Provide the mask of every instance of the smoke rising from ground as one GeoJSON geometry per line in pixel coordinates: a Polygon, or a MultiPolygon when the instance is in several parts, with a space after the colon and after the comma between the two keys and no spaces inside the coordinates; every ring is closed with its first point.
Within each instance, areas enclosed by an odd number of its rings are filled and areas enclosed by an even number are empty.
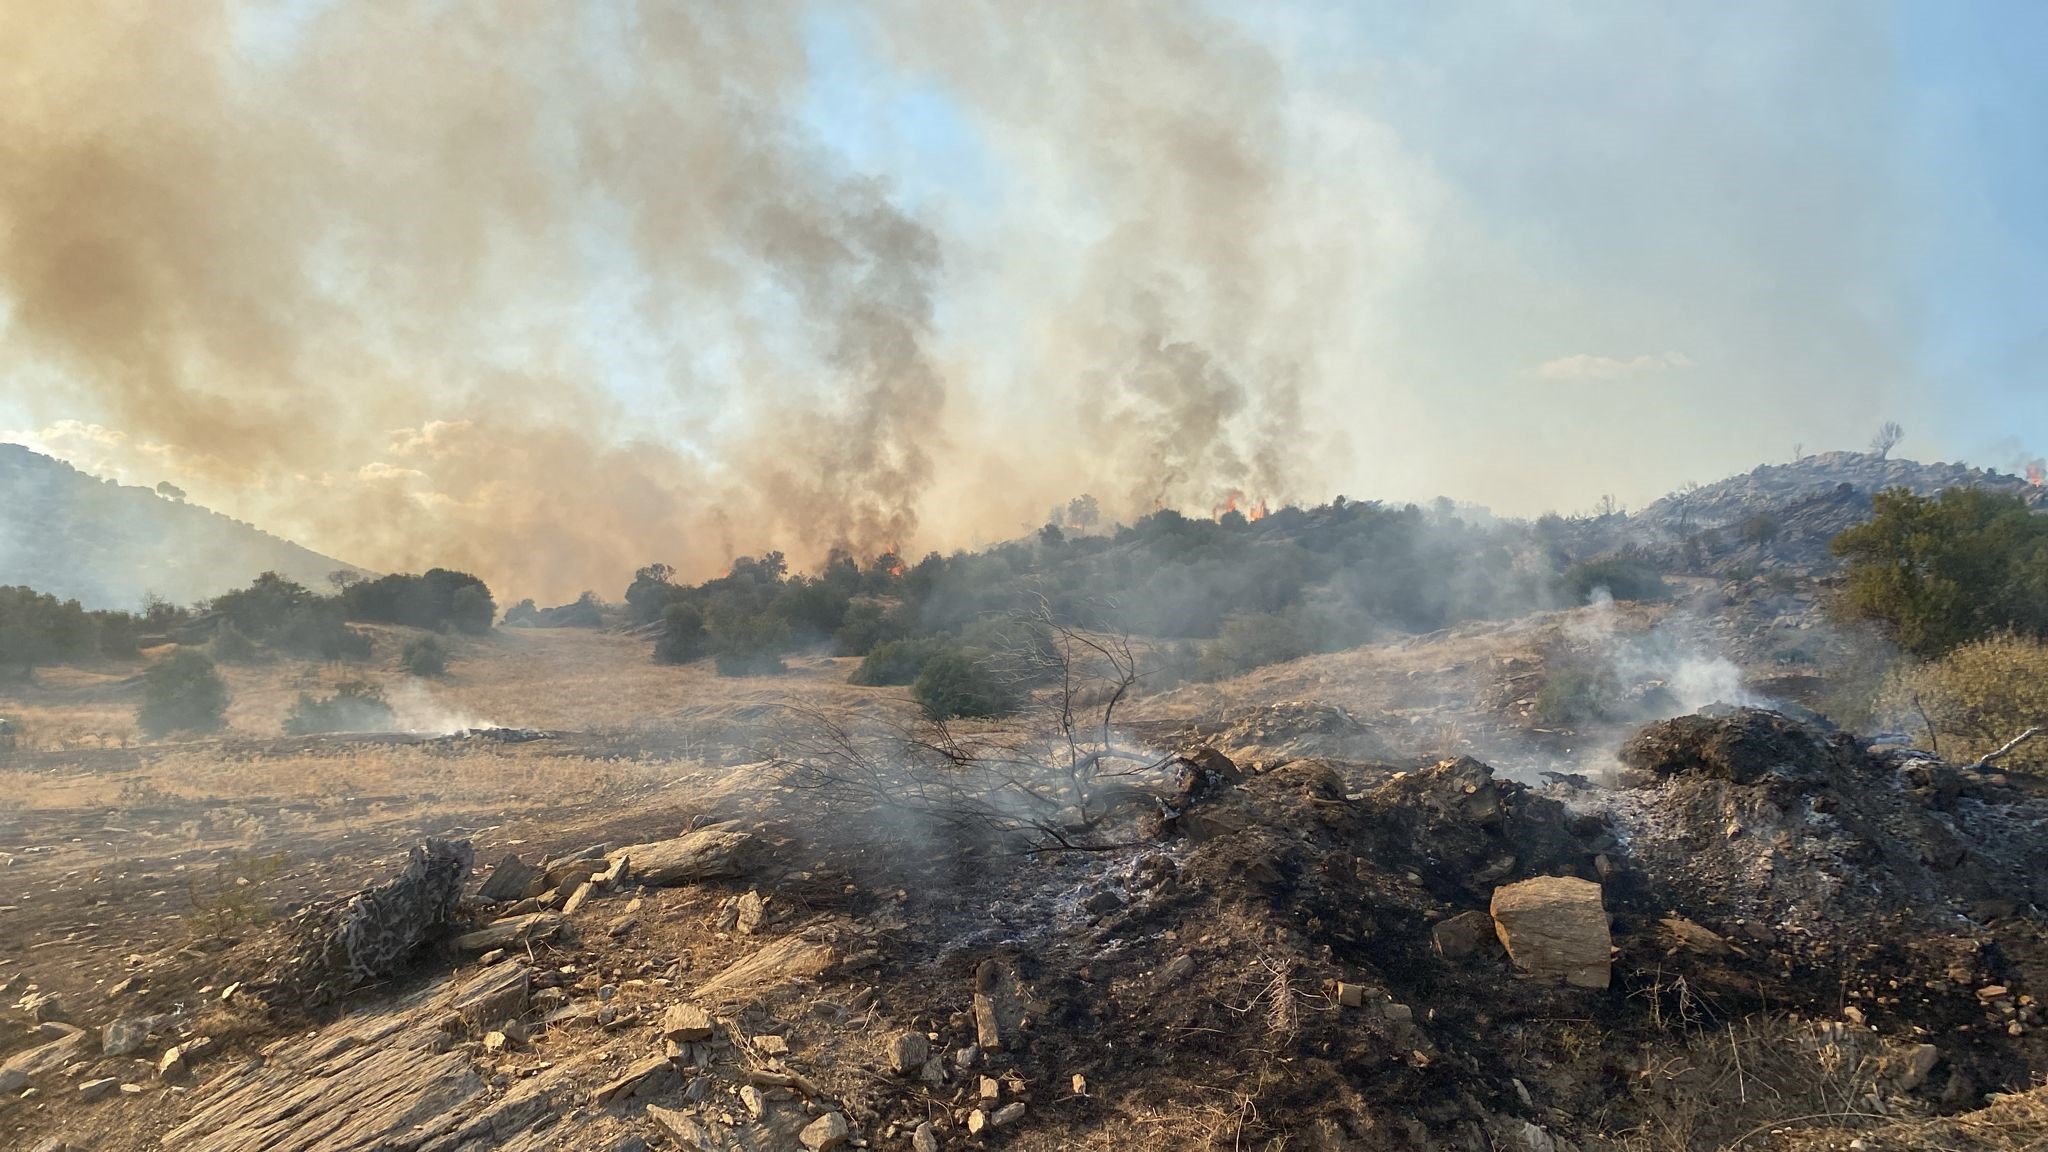
{"type": "MultiPolygon", "coordinates": [[[[1375,77],[1321,48],[1320,9],[1284,7],[1255,27],[1175,4],[810,4],[358,5],[93,1],[0,11],[0,390],[59,455],[140,482],[170,479],[204,502],[370,568],[471,568],[513,597],[616,596],[635,566],[659,558],[695,578],[772,547],[806,566],[837,544],[861,554],[971,544],[1012,535],[1079,491],[1095,492],[1112,520],[1168,506],[1204,512],[1234,489],[1271,501],[1452,492],[1525,513],[1680,481],[1686,468],[1742,465],[1859,399],[1858,418],[1896,392],[1882,308],[1821,304],[1836,276],[1883,290],[1867,244],[1882,214],[1796,221],[1631,171],[1615,179],[1665,204],[1659,221],[1706,253],[1659,249],[1638,205],[1621,214],[1614,248],[1522,235],[1489,217],[1494,172],[1422,150],[1434,133],[1463,140],[1496,96],[1573,122],[1577,85],[1534,103],[1514,95],[1528,68],[1464,46],[1452,62],[1483,77],[1447,101],[1400,56],[1375,77]],[[820,126],[828,48],[945,105],[966,139],[891,160],[820,126]],[[1753,287],[1779,261],[1799,269],[1759,318],[1753,287]],[[1761,427],[1722,414],[1753,393],[1781,409],[1761,427]],[[1598,273],[1623,286],[1619,305],[1573,278],[1598,273]],[[1623,249],[1655,256],[1617,269],[1623,249]]],[[[1612,115],[1652,168],[1670,151],[1700,169],[1758,171],[1792,203],[1842,192],[1878,166],[1863,135],[1823,162],[1717,128],[1669,145],[1653,138],[1656,111],[1682,124],[1760,65],[1704,16],[1697,52],[1661,107],[1612,115]]],[[[1800,50],[1759,81],[1793,107],[1822,85],[1825,116],[1852,110],[1882,45],[1804,13],[1782,30],[1800,50]]],[[[1578,204],[1590,174],[1568,169],[1583,140],[1555,154],[1510,153],[1542,200],[1578,204]]],[[[1619,18],[1552,50],[1612,79],[1640,22],[1619,18]]],[[[1714,100],[1715,117],[1763,115],[1714,100]]]]}

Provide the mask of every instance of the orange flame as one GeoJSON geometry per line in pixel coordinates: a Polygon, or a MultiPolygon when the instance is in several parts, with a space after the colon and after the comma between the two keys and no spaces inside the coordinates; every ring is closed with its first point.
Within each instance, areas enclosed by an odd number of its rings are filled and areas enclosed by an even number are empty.
{"type": "Polygon", "coordinates": [[[1224,504],[1212,506],[1212,520],[1219,521],[1230,512],[1237,511],[1244,494],[1241,490],[1231,489],[1225,495],[1224,504]]]}
{"type": "Polygon", "coordinates": [[[2048,461],[2036,460],[2028,464],[2026,471],[2028,481],[2031,486],[2038,487],[2048,486],[2048,461]]]}
{"type": "Polygon", "coordinates": [[[1255,522],[1268,516],[1268,507],[1264,498],[1259,498],[1247,511],[1247,520],[1255,522]]]}

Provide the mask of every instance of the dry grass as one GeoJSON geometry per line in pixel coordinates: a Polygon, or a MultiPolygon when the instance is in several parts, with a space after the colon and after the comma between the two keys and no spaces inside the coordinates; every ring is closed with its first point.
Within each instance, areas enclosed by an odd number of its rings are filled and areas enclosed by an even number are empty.
{"type": "MultiPolygon", "coordinates": [[[[328,663],[285,659],[219,666],[233,696],[225,718],[229,736],[275,736],[299,694],[328,695],[344,680],[366,680],[382,687],[407,730],[438,732],[480,726],[537,727],[580,731],[691,726],[736,710],[777,706],[799,700],[812,708],[907,707],[907,691],[896,688],[855,688],[844,683],[857,660],[796,656],[783,676],[730,678],[716,676],[707,662],[681,667],[654,664],[648,643],[618,634],[578,629],[501,629],[486,638],[448,637],[449,667],[445,677],[413,678],[398,668],[399,651],[416,630],[364,625],[372,639],[373,655],[366,661],[328,663]]],[[[30,681],[0,681],[0,715],[23,723],[25,748],[53,751],[144,745],[135,723],[141,661],[84,669],[44,668],[30,681]]]]}

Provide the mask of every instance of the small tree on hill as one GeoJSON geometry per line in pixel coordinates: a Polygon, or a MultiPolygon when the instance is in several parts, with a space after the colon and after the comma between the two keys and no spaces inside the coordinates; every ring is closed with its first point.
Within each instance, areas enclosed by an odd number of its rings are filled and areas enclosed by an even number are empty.
{"type": "Polygon", "coordinates": [[[1887,458],[1890,452],[1903,439],[1903,429],[1897,422],[1888,421],[1882,424],[1870,443],[1871,450],[1881,459],[1887,458]]]}
{"type": "Polygon", "coordinates": [[[430,635],[415,638],[406,642],[401,652],[401,666],[411,675],[423,677],[437,677],[446,672],[446,651],[439,639],[430,635]]]}
{"type": "Polygon", "coordinates": [[[943,720],[958,717],[989,717],[1001,715],[1014,709],[1015,697],[981,663],[958,651],[944,651],[926,660],[912,687],[912,694],[928,719],[943,720]]]}
{"type": "Polygon", "coordinates": [[[1936,657],[1959,645],[2007,631],[2034,637],[2048,636],[2048,517],[2034,515],[2024,499],[2016,495],[1969,488],[1947,490],[1930,499],[1898,488],[1875,495],[1873,518],[1836,536],[1830,548],[1849,563],[1838,609],[1849,617],[1878,622],[1899,646],[1920,657],[1936,657]]]}
{"type": "Polygon", "coordinates": [[[211,660],[196,650],[182,649],[152,665],[143,675],[143,702],[138,712],[138,723],[144,732],[153,736],[176,732],[205,732],[219,729],[231,695],[211,660]]]}
{"type": "Polygon", "coordinates": [[[657,663],[682,664],[696,660],[704,654],[706,645],[706,631],[701,611],[691,604],[671,603],[662,612],[663,632],[655,644],[654,659],[657,663]]]}

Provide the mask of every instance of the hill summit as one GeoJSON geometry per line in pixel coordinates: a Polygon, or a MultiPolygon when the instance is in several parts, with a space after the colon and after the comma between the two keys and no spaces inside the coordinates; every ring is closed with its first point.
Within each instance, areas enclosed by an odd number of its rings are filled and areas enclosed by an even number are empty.
{"type": "Polygon", "coordinates": [[[274,571],[301,583],[318,586],[335,570],[356,568],[232,518],[153,489],[98,478],[20,445],[0,445],[0,585],[24,585],[95,608],[134,609],[150,593],[178,603],[191,603],[245,584],[262,571],[274,571]]]}

